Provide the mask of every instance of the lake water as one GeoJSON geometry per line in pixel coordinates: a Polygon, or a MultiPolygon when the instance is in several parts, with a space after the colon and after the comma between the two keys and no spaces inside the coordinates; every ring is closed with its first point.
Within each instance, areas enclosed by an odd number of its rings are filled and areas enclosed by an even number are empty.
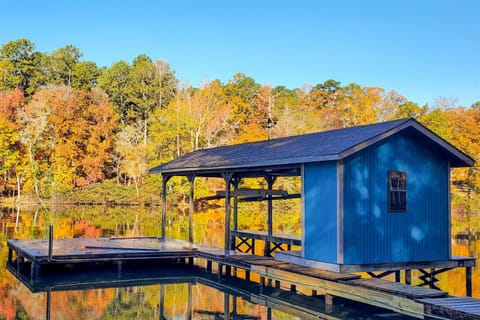
{"type": "MultiPolygon", "coordinates": [[[[180,267],[134,268],[125,270],[121,278],[115,277],[115,270],[97,270],[71,274],[59,274],[46,276],[40,282],[29,288],[6,270],[7,249],[6,244],[7,239],[48,238],[48,226],[53,222],[55,238],[127,236],[160,236],[160,207],[147,208],[67,207],[53,209],[31,208],[1,208],[0,216],[0,319],[216,319],[299,319],[320,317],[324,314],[334,315],[343,319],[409,319],[384,310],[374,309],[336,299],[333,308],[326,307],[320,297],[310,297],[283,292],[269,291],[260,293],[257,286],[238,280],[223,280],[201,271],[180,267]]],[[[195,213],[194,221],[194,241],[218,247],[223,247],[223,209],[195,213]]],[[[465,295],[464,270],[459,268],[440,275],[440,288],[454,295],[465,295]]],[[[182,211],[175,211],[168,215],[167,237],[188,240],[188,215],[182,211]]],[[[453,242],[453,255],[478,256],[478,241],[466,241],[453,242]]],[[[283,221],[275,227],[285,232],[298,233],[298,228],[288,221],[283,221]]],[[[480,273],[474,268],[473,279],[473,296],[480,297],[479,281],[480,273]]]]}

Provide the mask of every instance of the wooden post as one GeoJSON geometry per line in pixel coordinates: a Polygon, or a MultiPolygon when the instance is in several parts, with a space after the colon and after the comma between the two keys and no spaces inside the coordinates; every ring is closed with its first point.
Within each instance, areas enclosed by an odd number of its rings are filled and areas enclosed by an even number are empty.
{"type": "Polygon", "coordinates": [[[225,172],[221,174],[225,181],[225,189],[226,187],[225,194],[225,236],[224,243],[225,253],[227,257],[229,255],[229,251],[231,247],[230,242],[231,242],[230,235],[230,218],[231,214],[230,195],[230,185],[232,180],[233,174],[232,172],[225,172]]]}
{"type": "Polygon", "coordinates": [[[187,319],[190,320],[192,319],[193,310],[192,295],[192,283],[188,283],[188,293],[187,310],[187,319]]]}
{"type": "Polygon", "coordinates": [[[165,293],[164,284],[160,284],[160,293],[159,310],[159,319],[164,320],[162,319],[166,319],[165,315],[164,317],[165,293]]]}
{"type": "Polygon", "coordinates": [[[466,296],[472,297],[472,267],[466,267],[466,296]]]}
{"type": "Polygon", "coordinates": [[[224,315],[223,319],[231,319],[230,308],[230,296],[229,294],[224,292],[224,315]]]}
{"type": "Polygon", "coordinates": [[[429,288],[434,289],[435,289],[435,285],[434,281],[435,277],[435,268],[431,268],[430,270],[429,279],[430,280],[429,284],[429,288]]]}
{"type": "Polygon", "coordinates": [[[189,243],[193,245],[193,223],[194,203],[194,187],[195,175],[189,175],[187,176],[189,183],[189,243]]]}
{"type": "Polygon", "coordinates": [[[13,263],[13,252],[12,248],[9,247],[8,250],[8,262],[11,266],[13,263]]]}
{"type": "Polygon", "coordinates": [[[207,272],[211,272],[212,270],[212,261],[208,259],[206,262],[206,268],[207,272]]]}
{"type": "MultiPolygon", "coordinates": [[[[233,230],[236,231],[238,230],[238,198],[235,194],[234,198],[233,209],[233,230]]],[[[234,192],[238,190],[238,187],[241,181],[241,178],[233,178],[232,181],[234,189],[234,192]]],[[[231,240],[231,250],[235,250],[236,244],[235,238],[234,236],[231,240]]]]}
{"type": "Polygon", "coordinates": [[[268,193],[267,197],[268,201],[268,213],[267,222],[268,228],[267,233],[267,239],[265,243],[264,257],[265,256],[269,256],[271,255],[270,248],[270,238],[272,237],[273,233],[273,200],[272,195],[273,185],[276,181],[276,177],[271,176],[267,174],[265,174],[265,180],[267,181],[268,187],[268,193]]]}
{"type": "Polygon", "coordinates": [[[411,271],[412,270],[408,269],[406,270],[405,271],[405,284],[410,285],[411,283],[411,271]]]}
{"type": "Polygon", "coordinates": [[[45,318],[48,320],[50,320],[51,310],[51,288],[48,288],[47,292],[46,290],[46,313],[45,318]]]}
{"type": "Polygon", "coordinates": [[[49,228],[49,234],[48,251],[48,261],[50,261],[52,260],[53,250],[53,225],[54,224],[50,223],[49,228]]]}
{"type": "Polygon", "coordinates": [[[161,235],[164,239],[166,237],[165,230],[166,222],[167,202],[167,184],[168,180],[172,177],[168,176],[162,176],[162,204],[161,231],[161,235]]]}
{"type": "Polygon", "coordinates": [[[237,297],[235,296],[233,296],[232,301],[232,315],[233,317],[231,318],[235,319],[235,317],[237,314],[237,297]]]}
{"type": "Polygon", "coordinates": [[[329,294],[325,294],[325,304],[328,305],[333,305],[333,296],[329,294]]]}
{"type": "Polygon", "coordinates": [[[334,297],[333,296],[329,294],[325,294],[325,311],[328,313],[332,313],[333,311],[333,302],[334,297]]]}

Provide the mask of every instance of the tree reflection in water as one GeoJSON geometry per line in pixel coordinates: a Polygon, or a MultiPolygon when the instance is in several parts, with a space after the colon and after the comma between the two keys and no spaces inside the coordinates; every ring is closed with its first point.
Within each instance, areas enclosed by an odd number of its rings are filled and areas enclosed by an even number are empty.
{"type": "MultiPolygon", "coordinates": [[[[27,287],[8,272],[5,267],[7,256],[6,240],[12,238],[22,239],[29,238],[47,238],[49,223],[55,224],[55,238],[72,237],[151,236],[160,235],[160,208],[63,207],[54,209],[22,208],[2,208],[0,214],[0,318],[9,319],[43,319],[47,315],[52,319],[216,319],[224,318],[247,319],[295,319],[308,316],[308,312],[300,315],[298,309],[286,307],[280,303],[281,299],[309,303],[322,309],[322,299],[310,301],[308,297],[284,297],[284,292],[271,292],[270,302],[277,301],[277,307],[267,308],[267,300],[262,300],[259,294],[255,295],[255,287],[242,289],[249,295],[243,296],[229,292],[223,287],[198,278],[185,280],[171,272],[168,278],[175,279],[171,283],[153,282],[148,283],[144,282],[119,285],[114,285],[112,279],[104,277],[102,286],[94,285],[88,287],[74,286],[70,288],[63,287],[59,283],[40,292],[31,292],[27,287]]],[[[223,246],[223,209],[195,213],[194,221],[194,241],[218,247],[223,246]]],[[[188,212],[170,212],[168,216],[167,236],[187,240],[188,236],[188,212]]],[[[464,270],[459,268],[448,272],[440,276],[441,289],[455,295],[464,295],[464,270]]],[[[479,240],[461,240],[454,242],[453,255],[477,256],[479,240]]],[[[372,310],[366,310],[362,307],[353,308],[340,304],[334,307],[346,317],[362,318],[369,315],[372,310]]],[[[299,222],[299,218],[291,215],[289,220],[283,217],[278,219],[277,228],[289,232],[299,234],[295,224],[299,222]]],[[[252,212],[244,212],[245,217],[239,217],[239,221],[244,227],[252,216],[252,212]]],[[[479,283],[480,273],[474,269],[473,284],[479,283]]],[[[260,229],[262,219],[253,220],[254,224],[251,229],[260,229]]],[[[474,285],[473,292],[474,297],[479,297],[480,293],[474,285]]],[[[96,278],[103,274],[100,270],[95,270],[96,278]]],[[[311,306],[312,315],[320,311],[311,306]]],[[[83,276],[89,279],[95,278],[90,274],[83,276]]],[[[54,276],[59,281],[62,275],[58,274],[54,276]]],[[[149,275],[142,270],[141,274],[149,275]]]]}

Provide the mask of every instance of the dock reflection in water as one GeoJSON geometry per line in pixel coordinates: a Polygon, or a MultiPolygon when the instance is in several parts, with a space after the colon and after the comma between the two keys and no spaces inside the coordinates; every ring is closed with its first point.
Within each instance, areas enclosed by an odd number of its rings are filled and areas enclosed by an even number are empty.
{"type": "Polygon", "coordinates": [[[152,319],[361,319],[412,319],[409,317],[340,299],[336,300],[334,305],[326,305],[322,296],[308,296],[271,287],[260,289],[257,283],[237,278],[220,276],[207,272],[202,268],[176,264],[165,266],[148,267],[131,265],[123,269],[119,275],[115,268],[87,269],[70,272],[66,269],[45,273],[31,281],[29,274],[20,273],[15,276],[34,294],[44,294],[45,319],[57,319],[65,316],[65,310],[56,310],[64,304],[72,305],[75,291],[92,296],[105,295],[110,296],[110,300],[103,310],[97,310],[104,315],[96,314],[94,310],[85,308],[82,313],[75,313],[79,318],[152,319]]]}
{"type": "MultiPolygon", "coordinates": [[[[227,312],[233,320],[235,314],[248,315],[250,319],[303,319],[316,318],[339,319],[409,319],[402,315],[353,303],[336,298],[331,312],[325,307],[323,297],[311,297],[267,287],[261,295],[256,284],[234,279],[217,279],[216,275],[193,272],[180,265],[154,269],[124,268],[122,277],[118,277],[116,268],[108,269],[86,270],[77,274],[66,269],[37,277],[35,284],[22,279],[23,284],[6,271],[7,253],[6,239],[48,239],[48,225],[53,221],[56,227],[55,238],[75,238],[133,236],[158,236],[160,214],[158,208],[112,208],[79,206],[54,210],[30,210],[17,208],[0,210],[0,235],[2,239],[0,259],[0,319],[44,319],[47,314],[52,319],[188,319],[188,297],[191,289],[191,319],[224,319],[227,312]],[[233,291],[223,290],[227,284],[233,291]],[[194,281],[185,279],[192,276],[194,281]]],[[[212,211],[196,213],[194,242],[220,247],[223,243],[223,211],[212,211]]],[[[464,295],[464,270],[452,270],[440,276],[441,289],[454,295],[464,295]]],[[[168,221],[167,236],[187,240],[187,216],[173,209],[167,216],[168,221]]],[[[454,241],[452,254],[478,256],[480,241],[454,241]]],[[[480,272],[475,268],[473,273],[474,283],[478,283],[480,272]]],[[[479,297],[478,287],[473,286],[473,296],[479,297]]]]}

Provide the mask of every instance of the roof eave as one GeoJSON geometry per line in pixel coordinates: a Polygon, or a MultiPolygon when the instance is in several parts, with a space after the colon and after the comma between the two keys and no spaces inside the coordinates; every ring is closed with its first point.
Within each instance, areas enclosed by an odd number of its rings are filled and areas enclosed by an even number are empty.
{"type": "Polygon", "coordinates": [[[333,155],[329,155],[317,157],[301,157],[278,160],[274,160],[262,163],[261,166],[253,163],[240,165],[231,165],[212,167],[207,168],[199,167],[165,169],[161,169],[161,166],[149,170],[149,173],[154,174],[159,174],[173,176],[185,176],[190,174],[194,174],[198,176],[213,176],[217,173],[226,172],[236,172],[257,171],[262,172],[270,169],[274,169],[289,167],[298,167],[305,163],[329,161],[334,161],[339,159],[339,155],[335,154],[333,155]]]}

